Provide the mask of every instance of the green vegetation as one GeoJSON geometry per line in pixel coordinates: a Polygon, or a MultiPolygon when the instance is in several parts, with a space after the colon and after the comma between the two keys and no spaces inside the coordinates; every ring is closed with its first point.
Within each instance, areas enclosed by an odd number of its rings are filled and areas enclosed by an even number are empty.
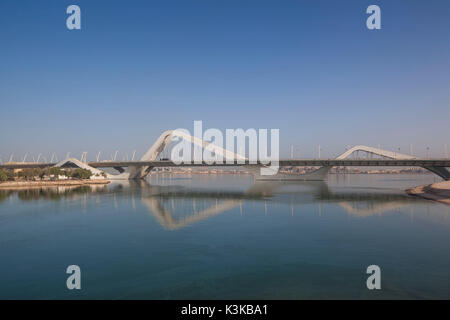
{"type": "Polygon", "coordinates": [[[48,175],[60,176],[64,176],[65,175],[64,170],[59,167],[52,167],[47,169],[48,171],[48,175]]]}
{"type": "Polygon", "coordinates": [[[14,172],[11,170],[4,169],[0,169],[0,181],[13,181],[14,179],[14,172]]]}
{"type": "Polygon", "coordinates": [[[80,168],[76,168],[71,174],[72,179],[73,178],[80,179],[88,179],[92,176],[92,172],[89,170],[80,168]]]}
{"type": "Polygon", "coordinates": [[[34,168],[26,168],[20,171],[15,174],[15,177],[18,177],[19,179],[30,180],[35,180],[35,177],[39,177],[42,176],[42,169],[34,168]]]}
{"type": "MultiPolygon", "coordinates": [[[[13,170],[5,169],[0,169],[0,182],[7,181],[29,181],[44,180],[45,178],[56,179],[61,176],[65,176],[69,179],[89,179],[94,174],[89,170],[80,168],[72,169],[64,169],[56,167],[40,169],[42,168],[27,168],[14,172],[13,170]]],[[[105,178],[106,174],[102,173],[105,178]]]]}

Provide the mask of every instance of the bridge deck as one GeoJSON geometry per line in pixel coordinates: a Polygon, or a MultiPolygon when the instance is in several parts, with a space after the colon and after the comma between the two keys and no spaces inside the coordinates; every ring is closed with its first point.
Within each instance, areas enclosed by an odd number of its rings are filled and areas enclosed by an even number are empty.
{"type": "MultiPolygon", "coordinates": [[[[379,159],[344,159],[340,160],[336,159],[282,159],[278,162],[280,166],[401,166],[410,167],[414,166],[423,167],[450,167],[450,159],[408,159],[404,160],[390,159],[381,160],[379,159]]],[[[180,166],[185,167],[208,166],[225,166],[262,165],[259,163],[249,163],[248,161],[241,163],[229,163],[217,164],[197,163],[176,164],[168,159],[164,161],[114,161],[88,162],[87,165],[97,168],[140,166],[163,167],[171,167],[180,166]]],[[[32,168],[42,168],[54,166],[57,163],[19,163],[9,164],[7,163],[0,165],[0,168],[9,169],[32,168]]]]}

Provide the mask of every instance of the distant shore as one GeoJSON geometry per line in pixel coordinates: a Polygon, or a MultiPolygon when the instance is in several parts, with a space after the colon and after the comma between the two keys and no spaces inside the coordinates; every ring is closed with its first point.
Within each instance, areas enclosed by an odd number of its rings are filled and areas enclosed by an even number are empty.
{"type": "Polygon", "coordinates": [[[405,191],[410,195],[417,196],[430,200],[432,200],[447,204],[450,204],[450,181],[444,181],[428,185],[414,187],[405,191]]]}
{"type": "Polygon", "coordinates": [[[0,189],[13,189],[26,188],[39,187],[60,186],[70,186],[93,185],[102,185],[110,183],[110,181],[106,179],[98,179],[94,180],[84,179],[77,179],[75,180],[55,180],[33,181],[12,181],[0,182],[0,189]]]}

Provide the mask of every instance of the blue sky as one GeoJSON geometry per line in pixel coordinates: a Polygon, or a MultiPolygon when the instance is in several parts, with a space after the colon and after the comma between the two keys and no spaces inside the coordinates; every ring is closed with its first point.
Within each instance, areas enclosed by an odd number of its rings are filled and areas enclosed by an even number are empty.
{"type": "Polygon", "coordinates": [[[179,128],[193,129],[193,120],[203,120],[204,128],[280,128],[281,156],[289,156],[289,144],[294,144],[302,157],[317,156],[317,145],[323,146],[322,155],[331,157],[343,151],[347,145],[363,144],[408,152],[411,142],[416,153],[424,156],[427,145],[435,156],[443,156],[443,143],[450,145],[450,1],[311,1],[182,0],[178,1],[69,1],[61,0],[47,1],[1,0],[0,5],[0,154],[4,162],[12,152],[16,155],[58,152],[60,158],[69,151],[78,158],[84,150],[92,160],[100,149],[106,158],[115,150],[130,154],[135,149],[140,157],[163,130],[179,128]],[[382,29],[374,31],[366,29],[366,9],[371,3],[381,6],[382,29]],[[82,30],[69,31],[66,27],[66,9],[72,3],[81,7],[82,30]]]}

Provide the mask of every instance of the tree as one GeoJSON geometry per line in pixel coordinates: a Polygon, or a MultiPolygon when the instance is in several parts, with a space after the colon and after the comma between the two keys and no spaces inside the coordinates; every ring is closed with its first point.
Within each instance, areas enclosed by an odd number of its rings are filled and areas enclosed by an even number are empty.
{"type": "Polygon", "coordinates": [[[59,167],[50,167],[52,168],[48,168],[47,173],[49,175],[53,175],[57,177],[63,175],[64,175],[64,170],[63,170],[59,167]]]}
{"type": "Polygon", "coordinates": [[[37,169],[39,170],[37,172],[40,179],[43,180],[43,179],[47,174],[47,170],[43,169],[45,170],[41,169],[37,169]]]}
{"type": "Polygon", "coordinates": [[[18,177],[24,178],[26,180],[33,180],[39,173],[36,169],[32,168],[25,168],[18,173],[18,177]]]}
{"type": "Polygon", "coordinates": [[[79,168],[78,168],[73,171],[72,176],[73,178],[82,179],[90,179],[90,178],[93,174],[90,170],[79,168]]]}
{"type": "Polygon", "coordinates": [[[10,170],[0,169],[0,181],[5,181],[12,180],[14,177],[14,175],[10,170]]]}
{"type": "Polygon", "coordinates": [[[64,170],[63,173],[63,175],[67,177],[69,180],[72,176],[72,170],[66,169],[68,170],[64,170]]]}

